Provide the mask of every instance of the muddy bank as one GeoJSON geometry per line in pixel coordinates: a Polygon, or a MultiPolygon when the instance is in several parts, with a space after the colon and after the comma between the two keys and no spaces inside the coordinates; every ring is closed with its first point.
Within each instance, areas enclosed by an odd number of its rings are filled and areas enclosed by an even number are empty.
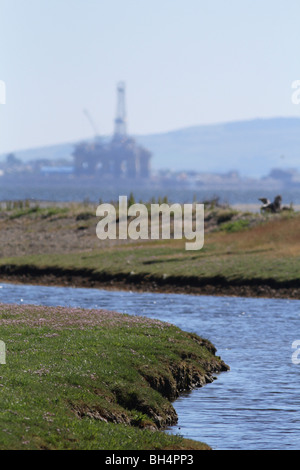
{"type": "Polygon", "coordinates": [[[142,274],[132,274],[120,273],[114,274],[103,272],[99,273],[85,269],[72,269],[68,270],[56,267],[46,268],[39,268],[35,266],[28,266],[6,265],[0,267],[0,281],[4,282],[56,286],[94,288],[113,290],[120,290],[142,292],[175,293],[182,294],[250,297],[300,299],[300,284],[298,280],[280,282],[273,279],[244,279],[229,280],[221,276],[212,278],[205,278],[170,276],[164,278],[142,274]]]}
{"type": "MultiPolygon", "coordinates": [[[[146,369],[140,368],[140,373],[144,378],[150,387],[169,401],[160,407],[149,404],[145,400],[141,400],[124,390],[115,389],[114,394],[117,405],[113,412],[109,410],[104,406],[100,407],[92,407],[85,404],[70,406],[77,417],[81,419],[87,417],[108,423],[123,424],[156,430],[163,430],[178,423],[178,417],[172,403],[176,398],[180,397],[182,393],[201,387],[213,382],[216,378],[214,374],[229,371],[230,367],[217,357],[208,361],[204,364],[199,360],[202,365],[198,367],[189,363],[189,356],[187,354],[186,359],[176,364],[170,364],[166,374],[157,374],[149,373],[146,369]],[[150,418],[140,422],[131,417],[129,411],[137,411],[150,418]]],[[[209,348],[211,344],[203,342],[203,346],[209,348]]],[[[194,340],[201,345],[202,344],[195,336],[194,340]]],[[[212,354],[216,352],[213,347],[212,354]]],[[[198,358],[193,357],[194,360],[198,358]]]]}

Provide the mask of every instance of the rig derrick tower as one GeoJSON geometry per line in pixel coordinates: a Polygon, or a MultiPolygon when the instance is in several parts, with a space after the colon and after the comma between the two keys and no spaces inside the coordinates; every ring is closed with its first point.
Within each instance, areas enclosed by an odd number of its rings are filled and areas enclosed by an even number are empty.
{"type": "Polygon", "coordinates": [[[118,140],[123,138],[126,137],[127,132],[126,117],[125,93],[125,83],[123,82],[119,82],[117,86],[117,109],[115,123],[114,135],[114,139],[118,140]]]}
{"type": "Polygon", "coordinates": [[[73,153],[74,161],[75,173],[79,175],[84,174],[91,177],[97,175],[118,179],[146,179],[150,177],[150,164],[151,154],[149,151],[138,145],[132,137],[127,135],[126,109],[125,100],[125,83],[120,81],[117,85],[117,105],[116,116],[114,122],[114,132],[110,142],[106,143],[100,139],[99,134],[93,121],[88,111],[83,110],[87,117],[95,132],[95,139],[94,143],[84,142],[76,146],[73,153]]]}

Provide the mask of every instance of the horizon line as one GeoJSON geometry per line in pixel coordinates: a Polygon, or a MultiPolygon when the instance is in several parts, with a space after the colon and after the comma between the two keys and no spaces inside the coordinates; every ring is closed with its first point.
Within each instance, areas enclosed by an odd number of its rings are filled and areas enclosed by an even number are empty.
{"type": "MultiPolygon", "coordinates": [[[[300,116],[273,116],[269,117],[259,117],[242,119],[238,120],[220,121],[211,123],[203,124],[198,124],[185,126],[169,130],[158,132],[154,132],[146,134],[144,133],[138,134],[136,133],[128,134],[129,138],[131,136],[136,138],[141,137],[156,136],[166,134],[171,134],[173,133],[201,127],[208,127],[219,126],[238,123],[244,123],[256,121],[277,120],[300,120],[300,116]]],[[[96,138],[96,136],[91,137],[84,137],[72,140],[58,142],[56,143],[47,143],[31,147],[15,149],[13,150],[6,150],[1,152],[0,157],[1,157],[10,153],[14,153],[30,151],[34,151],[42,148],[53,147],[64,145],[69,145],[76,144],[80,142],[88,141],[92,140],[96,138]]],[[[97,136],[101,139],[111,138],[114,134],[106,134],[101,136],[97,136]]]]}

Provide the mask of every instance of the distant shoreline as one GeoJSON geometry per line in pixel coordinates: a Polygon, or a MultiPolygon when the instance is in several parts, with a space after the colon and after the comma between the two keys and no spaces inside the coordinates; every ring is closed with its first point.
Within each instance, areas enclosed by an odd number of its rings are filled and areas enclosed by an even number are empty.
{"type": "MultiPolygon", "coordinates": [[[[243,203],[234,203],[230,205],[230,207],[238,211],[247,212],[252,212],[256,213],[260,211],[261,204],[243,203]]],[[[293,207],[295,211],[300,211],[300,204],[294,204],[293,207]]]]}
{"type": "Polygon", "coordinates": [[[39,268],[35,266],[0,266],[0,282],[34,285],[80,288],[90,288],[117,291],[123,291],[194,295],[200,295],[234,297],[271,298],[300,300],[300,288],[296,281],[289,281],[279,282],[272,279],[247,279],[231,281],[221,277],[208,279],[170,276],[167,280],[154,276],[150,278],[146,275],[139,274],[130,276],[123,273],[96,273],[86,270],[51,268],[39,268]]]}

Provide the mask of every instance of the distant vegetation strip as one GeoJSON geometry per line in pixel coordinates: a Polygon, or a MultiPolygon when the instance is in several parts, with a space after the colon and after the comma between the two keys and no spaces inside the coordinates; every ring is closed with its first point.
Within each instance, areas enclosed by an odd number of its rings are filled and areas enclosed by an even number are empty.
{"type": "Polygon", "coordinates": [[[102,244],[96,237],[95,230],[98,220],[95,214],[95,206],[88,203],[79,205],[67,204],[58,206],[44,205],[16,207],[3,211],[0,220],[1,251],[4,255],[0,260],[0,278],[33,282],[98,287],[126,288],[136,290],[160,290],[172,292],[239,295],[288,296],[300,299],[300,214],[290,209],[278,214],[266,214],[241,212],[222,205],[216,200],[205,204],[205,242],[203,250],[192,252],[184,251],[184,240],[166,240],[106,243],[102,244]],[[22,247],[19,241],[22,235],[22,247]]]}

